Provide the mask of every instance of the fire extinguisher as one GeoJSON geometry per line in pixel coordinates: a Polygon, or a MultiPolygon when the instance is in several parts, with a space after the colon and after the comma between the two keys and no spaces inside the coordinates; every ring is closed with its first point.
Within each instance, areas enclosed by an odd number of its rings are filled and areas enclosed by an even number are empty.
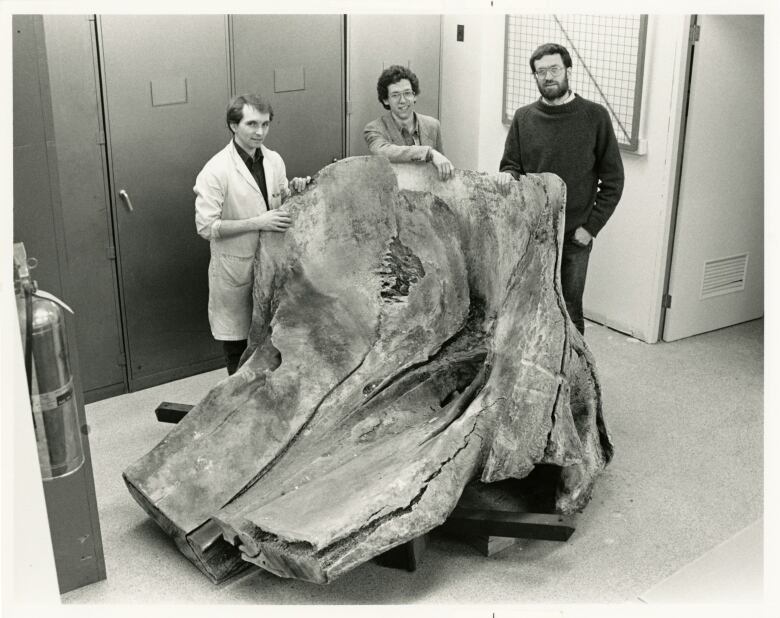
{"type": "Polygon", "coordinates": [[[72,310],[63,302],[54,296],[37,288],[37,283],[30,278],[29,268],[34,268],[35,259],[28,261],[23,243],[14,243],[14,279],[18,318],[22,335],[28,391],[30,399],[39,460],[42,476],[46,480],[61,477],[77,471],[84,464],[84,456],[66,334],[63,308],[72,314],[72,310]]]}

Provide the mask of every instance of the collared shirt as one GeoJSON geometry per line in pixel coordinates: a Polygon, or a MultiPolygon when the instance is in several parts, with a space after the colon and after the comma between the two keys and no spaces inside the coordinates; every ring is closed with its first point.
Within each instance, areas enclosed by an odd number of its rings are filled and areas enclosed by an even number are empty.
{"type": "Polygon", "coordinates": [[[234,139],[233,142],[238,153],[247,166],[259,187],[267,206],[269,205],[265,175],[263,164],[263,157],[262,150],[259,146],[255,151],[254,157],[246,152],[234,139]]]}
{"type": "Polygon", "coordinates": [[[409,146],[420,145],[421,143],[419,129],[416,112],[413,112],[413,128],[411,132],[408,131],[406,127],[402,126],[396,121],[395,117],[392,118],[399,130],[404,140],[404,145],[409,146]]]}
{"type": "MultiPolygon", "coordinates": [[[[559,105],[566,104],[570,102],[575,98],[575,94],[573,91],[569,90],[567,94],[566,99],[557,105],[559,105]]],[[[553,105],[553,104],[543,97],[539,97],[543,104],[549,105],[553,105]]]]}

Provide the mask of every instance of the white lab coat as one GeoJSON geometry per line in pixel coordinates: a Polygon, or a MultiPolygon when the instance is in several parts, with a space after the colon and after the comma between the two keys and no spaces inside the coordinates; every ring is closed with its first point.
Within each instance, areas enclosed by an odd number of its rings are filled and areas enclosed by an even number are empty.
{"type": "MultiPolygon", "coordinates": [[[[224,341],[246,339],[251,321],[252,303],[253,263],[260,236],[258,230],[226,238],[220,237],[219,228],[222,220],[238,220],[258,216],[267,210],[263,196],[253,176],[240,156],[232,140],[229,144],[208,161],[197,177],[195,187],[195,220],[198,234],[209,241],[211,254],[208,275],[209,287],[208,315],[213,338],[224,341]]],[[[261,145],[267,190],[271,209],[280,207],[288,188],[285,165],[279,154],[261,145]]]]}

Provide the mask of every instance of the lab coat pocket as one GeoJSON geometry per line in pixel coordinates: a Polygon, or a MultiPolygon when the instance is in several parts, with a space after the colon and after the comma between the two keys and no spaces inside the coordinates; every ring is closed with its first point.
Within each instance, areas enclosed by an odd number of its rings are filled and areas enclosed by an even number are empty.
{"type": "Polygon", "coordinates": [[[253,265],[254,257],[242,257],[224,254],[219,254],[216,266],[215,273],[216,277],[229,287],[243,287],[252,284],[253,265]]]}

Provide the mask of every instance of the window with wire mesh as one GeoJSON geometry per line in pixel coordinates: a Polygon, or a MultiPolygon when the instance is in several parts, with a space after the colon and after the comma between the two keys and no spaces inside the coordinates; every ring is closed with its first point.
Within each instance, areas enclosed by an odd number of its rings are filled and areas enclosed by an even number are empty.
{"type": "Polygon", "coordinates": [[[510,124],[516,109],[538,100],[539,94],[529,63],[530,56],[539,45],[546,43],[558,43],[567,48],[572,58],[571,90],[581,96],[602,105],[609,111],[618,142],[624,150],[637,150],[647,23],[647,15],[508,15],[506,19],[504,94],[503,117],[506,124],[510,124]]]}

